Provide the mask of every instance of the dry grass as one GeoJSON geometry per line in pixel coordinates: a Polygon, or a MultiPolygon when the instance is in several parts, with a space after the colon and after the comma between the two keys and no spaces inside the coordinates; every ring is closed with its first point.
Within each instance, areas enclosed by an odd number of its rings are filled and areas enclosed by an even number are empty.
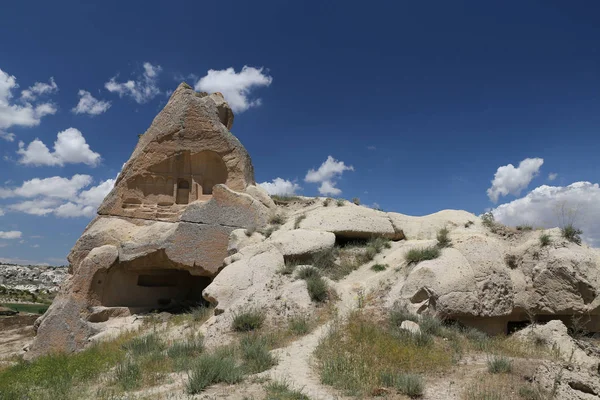
{"type": "Polygon", "coordinates": [[[482,374],[469,385],[465,389],[462,396],[462,400],[544,400],[550,398],[546,393],[536,386],[519,376],[512,374],[482,374]]]}
{"type": "Polygon", "coordinates": [[[447,370],[452,364],[452,350],[444,341],[431,338],[424,340],[425,334],[419,337],[397,330],[385,321],[374,320],[373,316],[357,311],[350,315],[346,323],[337,323],[319,345],[315,353],[318,360],[318,368],[322,382],[342,390],[349,395],[365,395],[384,385],[385,377],[391,375],[428,373],[447,370]]]}

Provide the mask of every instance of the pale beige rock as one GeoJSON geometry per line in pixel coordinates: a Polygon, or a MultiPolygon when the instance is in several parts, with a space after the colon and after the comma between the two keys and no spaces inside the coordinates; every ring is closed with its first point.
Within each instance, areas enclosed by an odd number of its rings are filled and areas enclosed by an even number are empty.
{"type": "Polygon", "coordinates": [[[275,231],[268,240],[285,256],[296,256],[300,257],[305,256],[333,248],[335,241],[335,235],[330,232],[314,231],[302,229],[287,231],[275,231]]]}
{"type": "Polygon", "coordinates": [[[261,186],[250,185],[246,188],[245,192],[250,195],[254,198],[259,201],[268,208],[272,210],[276,209],[276,205],[268,193],[261,186]]]}
{"type": "Polygon", "coordinates": [[[230,235],[227,250],[228,255],[230,256],[237,253],[245,247],[252,245],[258,244],[265,240],[264,236],[258,232],[253,232],[246,229],[237,229],[232,231],[230,235]]]}
{"type": "Polygon", "coordinates": [[[420,326],[416,323],[412,321],[408,320],[406,320],[401,323],[400,329],[402,329],[408,331],[413,334],[420,334],[421,332],[420,326]]]}
{"type": "Polygon", "coordinates": [[[465,224],[471,221],[480,223],[478,217],[465,211],[457,210],[443,210],[436,213],[424,216],[411,216],[393,212],[386,213],[394,226],[403,231],[407,239],[414,240],[435,239],[438,231],[443,228],[452,229],[456,227],[464,227],[465,224]]]}
{"type": "Polygon", "coordinates": [[[322,207],[306,214],[306,218],[301,223],[301,228],[309,230],[328,231],[345,238],[369,238],[375,236],[381,236],[395,240],[403,239],[404,235],[399,227],[395,228],[390,219],[386,213],[348,203],[344,207],[339,207],[331,205],[328,207],[322,207]]]}

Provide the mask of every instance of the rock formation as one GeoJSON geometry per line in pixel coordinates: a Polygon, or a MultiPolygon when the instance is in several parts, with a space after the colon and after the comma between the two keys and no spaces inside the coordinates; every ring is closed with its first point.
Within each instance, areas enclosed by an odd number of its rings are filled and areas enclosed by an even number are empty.
{"type": "Polygon", "coordinates": [[[233,123],[233,113],[220,93],[211,94],[197,93],[186,84],[181,84],[146,132],[142,135],[131,157],[122,170],[113,189],[99,208],[98,215],[88,226],[69,254],[70,275],[47,313],[36,322],[37,336],[27,357],[32,357],[50,351],[74,351],[82,348],[98,329],[96,325],[112,317],[156,309],[171,309],[202,301],[202,291],[219,271],[228,252],[229,234],[237,228],[257,228],[266,224],[274,204],[266,193],[255,185],[253,168],[250,157],[239,141],[229,131],[233,123]]]}

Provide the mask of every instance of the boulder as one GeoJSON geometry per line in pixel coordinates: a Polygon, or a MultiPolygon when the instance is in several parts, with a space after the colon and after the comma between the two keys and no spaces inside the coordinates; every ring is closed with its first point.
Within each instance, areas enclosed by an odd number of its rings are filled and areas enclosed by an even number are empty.
{"type": "Polygon", "coordinates": [[[227,250],[228,256],[230,256],[237,253],[245,247],[263,242],[265,238],[263,235],[257,232],[253,232],[246,229],[237,229],[232,231],[230,235],[227,250]]]}
{"type": "Polygon", "coordinates": [[[18,314],[18,311],[16,311],[12,309],[6,307],[0,306],[0,316],[12,316],[18,314]]]}
{"type": "Polygon", "coordinates": [[[286,257],[301,257],[327,250],[332,249],[335,244],[335,235],[330,232],[314,231],[302,229],[287,231],[275,231],[270,238],[270,242],[286,257]]]}
{"type": "Polygon", "coordinates": [[[438,231],[443,228],[451,229],[457,227],[462,227],[470,221],[480,223],[480,219],[476,215],[460,210],[443,210],[436,213],[424,216],[410,216],[398,213],[392,212],[387,213],[387,215],[395,227],[400,228],[404,233],[407,239],[416,240],[435,239],[438,231]]]}
{"type": "Polygon", "coordinates": [[[401,323],[400,329],[406,330],[407,331],[413,334],[420,334],[421,332],[420,326],[416,323],[412,321],[408,320],[406,320],[401,323]]]}

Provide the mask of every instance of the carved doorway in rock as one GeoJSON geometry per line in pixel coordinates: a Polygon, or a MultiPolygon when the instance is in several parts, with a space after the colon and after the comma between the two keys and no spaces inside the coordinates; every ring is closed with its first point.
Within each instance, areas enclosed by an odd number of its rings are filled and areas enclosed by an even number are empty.
{"type": "Polygon", "coordinates": [[[212,195],[214,185],[226,183],[228,176],[227,168],[221,156],[215,152],[207,150],[192,154],[191,159],[191,167],[194,180],[199,186],[198,194],[204,196],[208,196],[212,195]]]}
{"type": "Polygon", "coordinates": [[[190,185],[188,180],[184,179],[179,179],[177,185],[177,194],[176,203],[179,204],[188,204],[189,202],[190,190],[190,185]]]}

